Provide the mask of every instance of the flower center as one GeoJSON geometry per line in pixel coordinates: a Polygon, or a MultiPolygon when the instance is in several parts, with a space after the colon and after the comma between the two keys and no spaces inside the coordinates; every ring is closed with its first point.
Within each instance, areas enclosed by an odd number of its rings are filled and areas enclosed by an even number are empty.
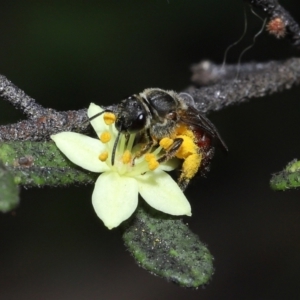
{"type": "Polygon", "coordinates": [[[129,135],[122,134],[116,146],[115,143],[118,133],[114,127],[114,123],[117,117],[112,113],[104,113],[103,116],[104,121],[107,126],[107,130],[102,132],[99,136],[100,141],[106,146],[106,150],[99,154],[99,160],[106,163],[112,170],[117,171],[120,175],[135,176],[145,173],[149,171],[153,171],[159,167],[158,158],[162,156],[166,147],[159,146],[151,149],[145,153],[143,153],[143,144],[136,143],[136,138],[137,134],[127,134],[129,135]],[[111,165],[111,156],[115,154],[114,165],[111,165]],[[113,153],[115,146],[115,153],[113,153]]]}

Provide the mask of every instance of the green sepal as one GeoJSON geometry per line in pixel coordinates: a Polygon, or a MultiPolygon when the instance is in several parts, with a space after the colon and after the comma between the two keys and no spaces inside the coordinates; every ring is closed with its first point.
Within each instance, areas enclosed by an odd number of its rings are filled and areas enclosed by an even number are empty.
{"type": "Polygon", "coordinates": [[[15,184],[13,175],[7,170],[1,161],[0,162],[0,212],[4,212],[5,213],[10,211],[14,209],[19,203],[19,190],[17,185],[15,184]]]}
{"type": "Polygon", "coordinates": [[[151,273],[162,277],[183,287],[192,288],[196,288],[207,283],[210,279],[214,271],[213,264],[213,258],[206,246],[199,240],[198,236],[191,232],[187,225],[183,223],[180,218],[167,215],[150,208],[140,207],[132,219],[124,225],[125,229],[123,236],[125,244],[139,265],[147,270],[151,273]]]}
{"type": "Polygon", "coordinates": [[[36,142],[28,141],[24,142],[17,141],[19,142],[0,142],[0,158],[4,163],[7,169],[12,173],[15,183],[25,186],[35,187],[36,186],[40,187],[45,185],[56,186],[61,186],[73,184],[86,184],[95,182],[96,179],[99,174],[89,172],[71,163],[61,152],[52,141],[46,142],[36,142]]]}

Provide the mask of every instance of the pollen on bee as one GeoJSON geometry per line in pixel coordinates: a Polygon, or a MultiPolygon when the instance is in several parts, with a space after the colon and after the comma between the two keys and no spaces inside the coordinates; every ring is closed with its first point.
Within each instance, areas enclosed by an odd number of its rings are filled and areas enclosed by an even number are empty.
{"type": "Polygon", "coordinates": [[[182,135],[184,135],[194,139],[194,135],[192,131],[185,125],[182,125],[181,123],[181,125],[177,127],[175,132],[175,136],[182,135]]]}
{"type": "Polygon", "coordinates": [[[127,164],[131,162],[132,155],[130,151],[128,150],[127,150],[123,153],[122,158],[122,160],[123,164],[127,164]]]}
{"type": "Polygon", "coordinates": [[[174,140],[170,138],[166,137],[162,139],[161,139],[159,143],[159,144],[162,148],[166,150],[167,149],[173,144],[174,140]]]}
{"type": "Polygon", "coordinates": [[[99,154],[101,155],[98,156],[99,160],[103,162],[107,160],[108,156],[108,152],[106,151],[103,152],[99,154]]]}
{"type": "Polygon", "coordinates": [[[114,114],[110,112],[106,112],[105,114],[104,112],[103,118],[106,125],[110,125],[114,123],[116,121],[116,117],[115,114],[114,114]]]}
{"type": "Polygon", "coordinates": [[[181,159],[185,159],[189,157],[190,155],[198,153],[197,152],[197,146],[192,138],[189,137],[184,135],[177,136],[183,139],[183,142],[181,146],[177,152],[175,156],[181,159]]]}
{"type": "Polygon", "coordinates": [[[101,137],[99,137],[102,143],[106,143],[110,141],[111,140],[111,136],[110,132],[106,131],[107,132],[103,132],[100,136],[101,137]]]}
{"type": "Polygon", "coordinates": [[[198,153],[196,153],[187,157],[184,161],[182,167],[182,177],[184,177],[186,179],[190,179],[194,177],[198,170],[200,166],[202,158],[202,155],[198,153]]]}

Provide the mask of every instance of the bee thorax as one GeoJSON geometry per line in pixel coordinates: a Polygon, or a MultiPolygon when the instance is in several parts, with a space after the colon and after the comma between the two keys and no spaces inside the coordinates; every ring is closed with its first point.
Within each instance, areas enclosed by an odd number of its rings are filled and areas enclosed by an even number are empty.
{"type": "Polygon", "coordinates": [[[158,140],[159,140],[165,137],[170,136],[174,133],[176,126],[176,121],[170,120],[165,120],[165,121],[161,123],[157,123],[153,124],[150,128],[150,135],[154,137],[158,140]]]}

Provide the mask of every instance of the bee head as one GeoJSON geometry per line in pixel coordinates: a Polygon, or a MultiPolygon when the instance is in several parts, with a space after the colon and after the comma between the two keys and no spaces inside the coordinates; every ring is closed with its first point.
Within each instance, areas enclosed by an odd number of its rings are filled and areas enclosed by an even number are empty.
{"type": "Polygon", "coordinates": [[[147,116],[148,114],[144,106],[141,101],[137,95],[133,95],[123,100],[118,106],[115,113],[117,117],[115,124],[116,128],[119,132],[133,134],[131,133],[136,133],[144,129],[146,125],[147,121],[147,116]]]}

